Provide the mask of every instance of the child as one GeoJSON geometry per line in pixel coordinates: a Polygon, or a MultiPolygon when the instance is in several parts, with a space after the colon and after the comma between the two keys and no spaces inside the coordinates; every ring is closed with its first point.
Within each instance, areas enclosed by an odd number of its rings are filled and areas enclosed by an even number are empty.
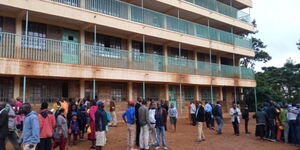
{"type": "Polygon", "coordinates": [[[80,120],[79,124],[80,134],[80,139],[83,139],[84,137],[84,133],[86,128],[87,122],[87,108],[83,101],[81,101],[79,111],[79,118],[80,120]]]}
{"type": "Polygon", "coordinates": [[[172,102],[171,107],[169,110],[169,114],[171,127],[173,130],[173,132],[176,132],[176,124],[178,115],[176,107],[175,108],[173,103],[172,102]]]}
{"type": "Polygon", "coordinates": [[[79,128],[79,124],[77,118],[78,120],[78,114],[75,112],[72,113],[72,118],[70,122],[69,129],[69,133],[71,137],[73,134],[73,145],[75,145],[77,140],[77,137],[80,131],[79,128]]]}

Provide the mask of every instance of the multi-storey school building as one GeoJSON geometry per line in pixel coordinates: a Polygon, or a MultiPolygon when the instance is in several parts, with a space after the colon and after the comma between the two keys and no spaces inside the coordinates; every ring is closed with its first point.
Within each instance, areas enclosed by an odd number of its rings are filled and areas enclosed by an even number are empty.
{"type": "Polygon", "coordinates": [[[243,87],[256,87],[253,70],[241,67],[239,63],[241,58],[254,56],[251,40],[246,37],[242,36],[254,30],[250,22],[250,15],[240,10],[252,7],[252,0],[0,0],[0,97],[2,101],[14,97],[23,97],[24,101],[32,103],[47,101],[51,102],[60,97],[76,98],[95,97],[106,100],[126,101],[135,99],[139,96],[146,98],[161,99],[169,101],[184,109],[185,104],[191,100],[223,101],[224,108],[229,108],[233,101],[239,101],[243,96],[243,87]]]}

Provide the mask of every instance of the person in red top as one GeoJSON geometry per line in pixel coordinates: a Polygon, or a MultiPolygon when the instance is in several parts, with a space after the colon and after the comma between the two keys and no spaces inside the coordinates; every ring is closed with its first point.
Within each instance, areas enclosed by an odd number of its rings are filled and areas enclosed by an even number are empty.
{"type": "Polygon", "coordinates": [[[54,115],[48,109],[48,104],[47,102],[43,102],[41,106],[41,110],[39,114],[38,115],[40,131],[40,142],[37,146],[37,150],[52,150],[52,142],[51,142],[53,134],[53,131],[55,127],[55,123],[56,124],[54,115]]]}

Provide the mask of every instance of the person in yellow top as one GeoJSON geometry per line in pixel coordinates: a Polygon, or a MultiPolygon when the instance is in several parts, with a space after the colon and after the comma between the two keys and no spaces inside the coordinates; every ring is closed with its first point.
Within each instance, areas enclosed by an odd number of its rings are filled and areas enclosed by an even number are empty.
{"type": "Polygon", "coordinates": [[[61,107],[60,101],[58,99],[53,105],[51,111],[53,113],[57,112],[61,107]]]}
{"type": "Polygon", "coordinates": [[[61,109],[62,107],[65,111],[64,110],[64,115],[67,116],[68,110],[69,105],[67,101],[62,98],[61,98],[59,102],[60,102],[61,106],[61,109]]]}

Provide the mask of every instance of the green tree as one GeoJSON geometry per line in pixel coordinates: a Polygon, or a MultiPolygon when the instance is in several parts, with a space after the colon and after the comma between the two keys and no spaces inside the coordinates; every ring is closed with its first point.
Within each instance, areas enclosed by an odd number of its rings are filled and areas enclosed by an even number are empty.
{"type": "Polygon", "coordinates": [[[296,43],[298,49],[300,50],[300,38],[298,43],[296,43]]]}
{"type": "MultiPolygon", "coordinates": [[[[259,32],[258,31],[257,28],[255,31],[250,33],[244,36],[251,36],[252,42],[252,47],[255,53],[255,56],[252,58],[246,57],[241,59],[241,60],[240,64],[245,67],[250,68],[254,68],[256,62],[262,62],[266,63],[267,61],[271,60],[272,57],[265,51],[267,47],[261,39],[254,37],[255,34],[259,32]]],[[[252,23],[255,28],[257,27],[256,22],[254,19],[252,23]]]]}

